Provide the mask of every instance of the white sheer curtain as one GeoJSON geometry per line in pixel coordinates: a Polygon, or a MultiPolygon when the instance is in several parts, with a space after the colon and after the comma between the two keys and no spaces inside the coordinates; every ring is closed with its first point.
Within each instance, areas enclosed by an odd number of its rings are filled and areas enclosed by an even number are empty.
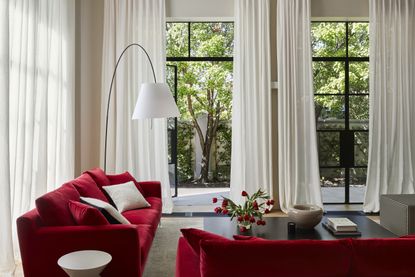
{"type": "Polygon", "coordinates": [[[414,179],[415,171],[415,57],[415,0],[370,0],[370,111],[369,158],[367,180],[367,189],[363,208],[365,212],[379,212],[379,195],[384,194],[415,193],[414,179]]]}
{"type": "MultiPolygon", "coordinates": [[[[116,80],[114,84],[109,117],[107,172],[122,172],[128,169],[138,180],[157,180],[162,182],[163,206],[163,212],[168,213],[172,211],[172,204],[168,172],[167,130],[166,119],[154,119],[151,127],[151,120],[131,120],[141,83],[148,82],[153,82],[152,72],[148,61],[142,50],[137,47],[131,47],[126,53],[117,70],[116,80]]],[[[104,146],[105,116],[109,87],[117,59],[126,46],[132,43],[137,43],[143,46],[149,54],[154,66],[158,82],[165,82],[165,0],[106,0],[104,11],[104,25],[102,91],[101,115],[102,123],[101,145],[104,146]]]]}
{"type": "Polygon", "coordinates": [[[269,27],[270,23],[270,5],[269,0],[235,0],[235,31],[234,74],[233,104],[232,119],[232,152],[231,175],[231,197],[237,201],[241,201],[241,191],[245,190],[250,194],[261,188],[272,196],[272,159],[271,130],[271,114],[270,39],[269,27]]]}
{"type": "Polygon", "coordinates": [[[9,4],[8,0],[0,0],[0,100],[0,174],[2,181],[0,188],[0,217],[2,220],[0,227],[0,276],[6,276],[11,274],[15,267],[12,238],[12,215],[10,179],[9,140],[9,54],[9,4]]]}
{"type": "Polygon", "coordinates": [[[319,176],[318,156],[317,151],[315,119],[312,78],[312,65],[310,19],[310,0],[277,0],[277,45],[278,79],[279,88],[278,95],[278,113],[279,191],[279,196],[281,209],[286,212],[290,205],[298,203],[314,204],[322,206],[319,176]]]}
{"type": "Polygon", "coordinates": [[[0,57],[1,131],[0,168],[2,181],[0,197],[2,221],[0,225],[0,275],[8,275],[12,273],[19,256],[15,222],[16,218],[33,207],[35,199],[42,194],[59,186],[65,181],[73,177],[74,171],[74,33],[74,0],[46,0],[40,1],[10,0],[6,3],[2,0],[0,8],[0,57]]]}

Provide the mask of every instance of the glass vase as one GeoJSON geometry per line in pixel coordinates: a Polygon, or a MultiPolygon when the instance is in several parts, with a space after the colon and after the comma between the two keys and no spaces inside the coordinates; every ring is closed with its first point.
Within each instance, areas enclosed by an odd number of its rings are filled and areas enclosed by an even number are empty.
{"type": "Polygon", "coordinates": [[[238,233],[243,234],[250,233],[252,230],[252,223],[249,221],[241,221],[240,223],[239,221],[237,225],[238,229],[238,233]]]}

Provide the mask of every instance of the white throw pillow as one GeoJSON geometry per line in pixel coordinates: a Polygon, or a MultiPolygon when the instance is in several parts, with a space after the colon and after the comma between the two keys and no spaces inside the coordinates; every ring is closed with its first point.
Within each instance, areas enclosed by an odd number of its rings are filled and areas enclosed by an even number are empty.
{"type": "Polygon", "coordinates": [[[102,187],[107,193],[110,197],[116,206],[116,207],[120,213],[129,210],[148,207],[152,206],[146,201],[146,200],[140,192],[132,181],[126,183],[108,186],[104,186],[102,187]]]}
{"type": "Polygon", "coordinates": [[[121,224],[131,224],[124,216],[111,205],[110,204],[98,199],[85,197],[80,197],[81,201],[82,202],[90,205],[100,210],[110,223],[117,223],[113,221],[116,221],[121,224]],[[112,217],[113,218],[108,218],[108,216],[112,217]]]}

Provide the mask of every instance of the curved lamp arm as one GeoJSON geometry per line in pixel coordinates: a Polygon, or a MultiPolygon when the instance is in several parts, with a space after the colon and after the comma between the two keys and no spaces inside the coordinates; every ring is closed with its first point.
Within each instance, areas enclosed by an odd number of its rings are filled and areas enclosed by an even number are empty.
{"type": "Polygon", "coordinates": [[[146,55],[150,64],[152,70],[154,81],[154,83],[157,83],[156,77],[154,69],[152,62],[148,53],[145,49],[144,47],[137,43],[133,43],[129,45],[122,51],[122,52],[118,58],[112,77],[111,83],[110,85],[107,103],[106,114],[105,136],[104,157],[104,172],[106,172],[107,151],[107,137],[108,129],[109,111],[111,96],[112,89],[114,80],[115,79],[116,71],[120,62],[120,61],[124,54],[130,47],[135,46],[141,48],[146,55]]]}

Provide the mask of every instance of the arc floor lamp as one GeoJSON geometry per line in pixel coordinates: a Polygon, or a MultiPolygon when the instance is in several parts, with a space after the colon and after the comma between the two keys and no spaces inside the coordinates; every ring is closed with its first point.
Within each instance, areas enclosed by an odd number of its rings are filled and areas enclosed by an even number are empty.
{"type": "Polygon", "coordinates": [[[137,43],[132,43],[127,46],[118,57],[113,74],[109,90],[106,111],[105,134],[104,157],[104,172],[106,172],[107,154],[107,139],[108,131],[109,111],[113,84],[118,66],[125,52],[131,47],[136,46],[144,52],[150,64],[154,80],[154,83],[143,83],[141,86],[132,117],[132,120],[138,119],[159,118],[176,117],[180,115],[178,108],[169,87],[164,83],[157,83],[156,75],[154,69],[153,64],[148,53],[143,46],[137,43]]]}

